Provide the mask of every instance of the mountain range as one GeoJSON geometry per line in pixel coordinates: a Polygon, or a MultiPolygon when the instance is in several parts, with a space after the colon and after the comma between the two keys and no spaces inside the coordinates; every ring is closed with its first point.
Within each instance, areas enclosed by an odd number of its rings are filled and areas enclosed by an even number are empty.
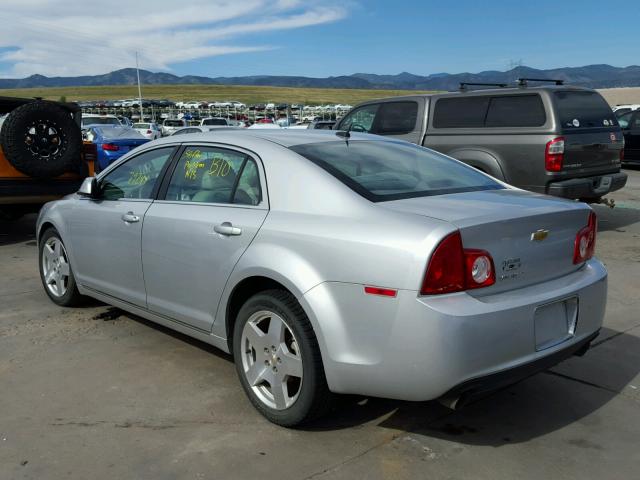
{"type": "MultiPolygon", "coordinates": [[[[422,76],[405,72],[395,75],[385,75],[358,73],[350,75],[319,78],[299,76],[276,76],[272,75],[229,77],[178,76],[168,73],[140,70],[140,79],[143,84],[186,84],[233,85],[333,88],[430,90],[456,90],[461,82],[490,83],[512,83],[519,77],[561,79],[570,84],[594,88],[621,87],[640,86],[640,66],[616,67],[604,64],[579,67],[568,67],[543,70],[522,66],[506,71],[485,71],[477,73],[460,73],[456,74],[440,73],[422,76]]],[[[0,89],[87,86],[128,85],[136,84],[136,70],[132,68],[125,68],[101,75],[69,77],[48,77],[41,75],[34,75],[21,79],[0,79],[0,89]]]]}

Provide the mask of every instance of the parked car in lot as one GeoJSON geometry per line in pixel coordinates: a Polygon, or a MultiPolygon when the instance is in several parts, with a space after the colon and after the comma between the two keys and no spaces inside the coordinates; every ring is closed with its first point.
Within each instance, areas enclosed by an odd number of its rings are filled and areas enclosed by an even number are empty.
{"type": "Polygon", "coordinates": [[[85,129],[91,126],[100,125],[113,126],[117,126],[121,127],[124,126],[120,119],[114,115],[109,115],[83,114],[81,121],[81,127],[85,129]]]}
{"type": "Polygon", "coordinates": [[[623,136],[615,116],[606,102],[595,90],[561,85],[527,87],[524,79],[520,87],[470,91],[466,87],[458,92],[405,96],[368,101],[355,107],[336,125],[335,129],[374,133],[405,140],[434,149],[458,159],[501,180],[527,190],[563,197],[596,202],[607,194],[624,187],[628,176],[620,171],[623,146],[623,136]]]}
{"type": "Polygon", "coordinates": [[[640,109],[640,104],[621,104],[613,107],[612,108],[612,109],[617,118],[618,117],[628,112],[633,111],[640,109]]]}
{"type": "Polygon", "coordinates": [[[109,165],[125,154],[150,140],[144,136],[135,129],[109,126],[92,126],[85,131],[83,135],[85,140],[96,145],[96,152],[97,158],[94,170],[98,172],[103,170],[109,165]]]}
{"type": "Polygon", "coordinates": [[[84,149],[81,133],[81,111],[78,104],[11,97],[0,97],[0,219],[15,219],[27,213],[37,212],[44,203],[77,191],[84,177],[93,174],[93,165],[96,153],[84,149]]]}
{"type": "Polygon", "coordinates": [[[144,122],[140,123],[136,123],[131,126],[147,139],[154,140],[162,137],[162,132],[159,126],[154,122],[144,122]]]}
{"type": "Polygon", "coordinates": [[[241,130],[241,127],[223,126],[190,126],[188,127],[180,128],[173,132],[171,136],[181,135],[188,134],[209,132],[217,130],[241,130]]]}
{"type": "Polygon", "coordinates": [[[231,125],[230,121],[225,118],[219,117],[207,117],[200,120],[200,126],[229,126],[231,125]]]}
{"type": "Polygon", "coordinates": [[[170,119],[168,118],[163,121],[162,130],[162,136],[168,136],[177,130],[188,126],[187,120],[185,118],[179,119],[170,119]]]}
{"type": "Polygon", "coordinates": [[[630,111],[618,117],[618,123],[619,123],[623,133],[625,142],[623,164],[630,164],[640,165],[640,110],[636,110],[630,111]]]}
{"type": "Polygon", "coordinates": [[[272,422],[290,427],[325,413],[334,392],[412,400],[441,399],[451,407],[546,368],[572,355],[585,353],[601,326],[606,303],[607,271],[594,255],[596,228],[595,213],[585,204],[518,190],[447,156],[407,143],[375,136],[343,132],[222,130],[193,136],[186,145],[181,139],[167,138],[143,146],[84,183],[77,194],[43,207],[37,225],[41,279],[46,293],[57,305],[69,305],[88,295],[211,344],[233,355],[241,384],[254,406],[272,422]]]}

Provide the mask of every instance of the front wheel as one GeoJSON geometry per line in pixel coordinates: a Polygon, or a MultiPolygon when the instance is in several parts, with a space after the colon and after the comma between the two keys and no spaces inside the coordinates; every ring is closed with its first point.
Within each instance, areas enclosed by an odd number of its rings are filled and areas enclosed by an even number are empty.
{"type": "Polygon", "coordinates": [[[296,300],[290,293],[280,290],[271,290],[253,296],[243,306],[238,314],[234,330],[233,345],[235,365],[244,390],[255,408],[271,422],[288,427],[311,421],[325,413],[330,403],[331,394],[328,389],[318,343],[308,318],[296,300]]]}
{"type": "Polygon", "coordinates": [[[80,301],[82,297],[79,293],[67,253],[66,249],[56,229],[50,228],[43,235],[39,243],[40,271],[41,280],[46,293],[53,302],[61,306],[70,306],[77,305],[80,301]]]}

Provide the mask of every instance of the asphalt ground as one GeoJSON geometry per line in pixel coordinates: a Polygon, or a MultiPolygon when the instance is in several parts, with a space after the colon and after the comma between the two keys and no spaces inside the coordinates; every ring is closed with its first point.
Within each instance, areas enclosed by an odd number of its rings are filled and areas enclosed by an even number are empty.
{"type": "Polygon", "coordinates": [[[435,402],[414,403],[346,397],[330,416],[301,430],[288,430],[270,424],[253,409],[240,387],[231,358],[204,344],[97,302],[78,309],[59,308],[47,299],[38,279],[36,242],[34,236],[35,215],[12,223],[0,223],[0,479],[238,479],[261,478],[298,479],[423,479],[635,479],[640,475],[640,184],[639,170],[628,170],[629,184],[610,196],[616,200],[617,208],[595,207],[599,217],[598,255],[609,269],[608,307],[602,333],[585,357],[577,357],[455,412],[435,402]]]}

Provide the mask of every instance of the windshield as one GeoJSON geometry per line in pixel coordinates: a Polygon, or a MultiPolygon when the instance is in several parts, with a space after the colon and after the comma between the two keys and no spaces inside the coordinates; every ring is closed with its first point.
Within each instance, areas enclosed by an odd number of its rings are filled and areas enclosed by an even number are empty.
{"type": "Polygon", "coordinates": [[[184,122],[180,120],[165,120],[164,123],[165,126],[174,127],[180,127],[184,126],[184,122]]]}
{"type": "Polygon", "coordinates": [[[554,92],[555,102],[558,112],[560,123],[563,130],[571,131],[571,130],[591,128],[605,128],[618,126],[617,119],[607,102],[595,91],[561,91],[554,92]]]}
{"type": "Polygon", "coordinates": [[[227,121],[225,119],[219,118],[212,118],[208,119],[204,119],[202,122],[202,125],[218,125],[225,126],[227,125],[227,121]]]}
{"type": "Polygon", "coordinates": [[[82,126],[93,125],[121,125],[120,121],[116,118],[112,117],[82,117],[82,126]]]}
{"type": "Polygon", "coordinates": [[[150,129],[151,127],[152,126],[148,123],[135,123],[134,125],[133,123],[133,128],[142,129],[150,129]]]}
{"type": "Polygon", "coordinates": [[[472,191],[504,188],[503,186],[472,168],[443,155],[425,148],[403,143],[375,141],[338,141],[322,143],[297,145],[289,148],[321,167],[358,193],[374,202],[394,200],[406,198],[472,191]]]}

